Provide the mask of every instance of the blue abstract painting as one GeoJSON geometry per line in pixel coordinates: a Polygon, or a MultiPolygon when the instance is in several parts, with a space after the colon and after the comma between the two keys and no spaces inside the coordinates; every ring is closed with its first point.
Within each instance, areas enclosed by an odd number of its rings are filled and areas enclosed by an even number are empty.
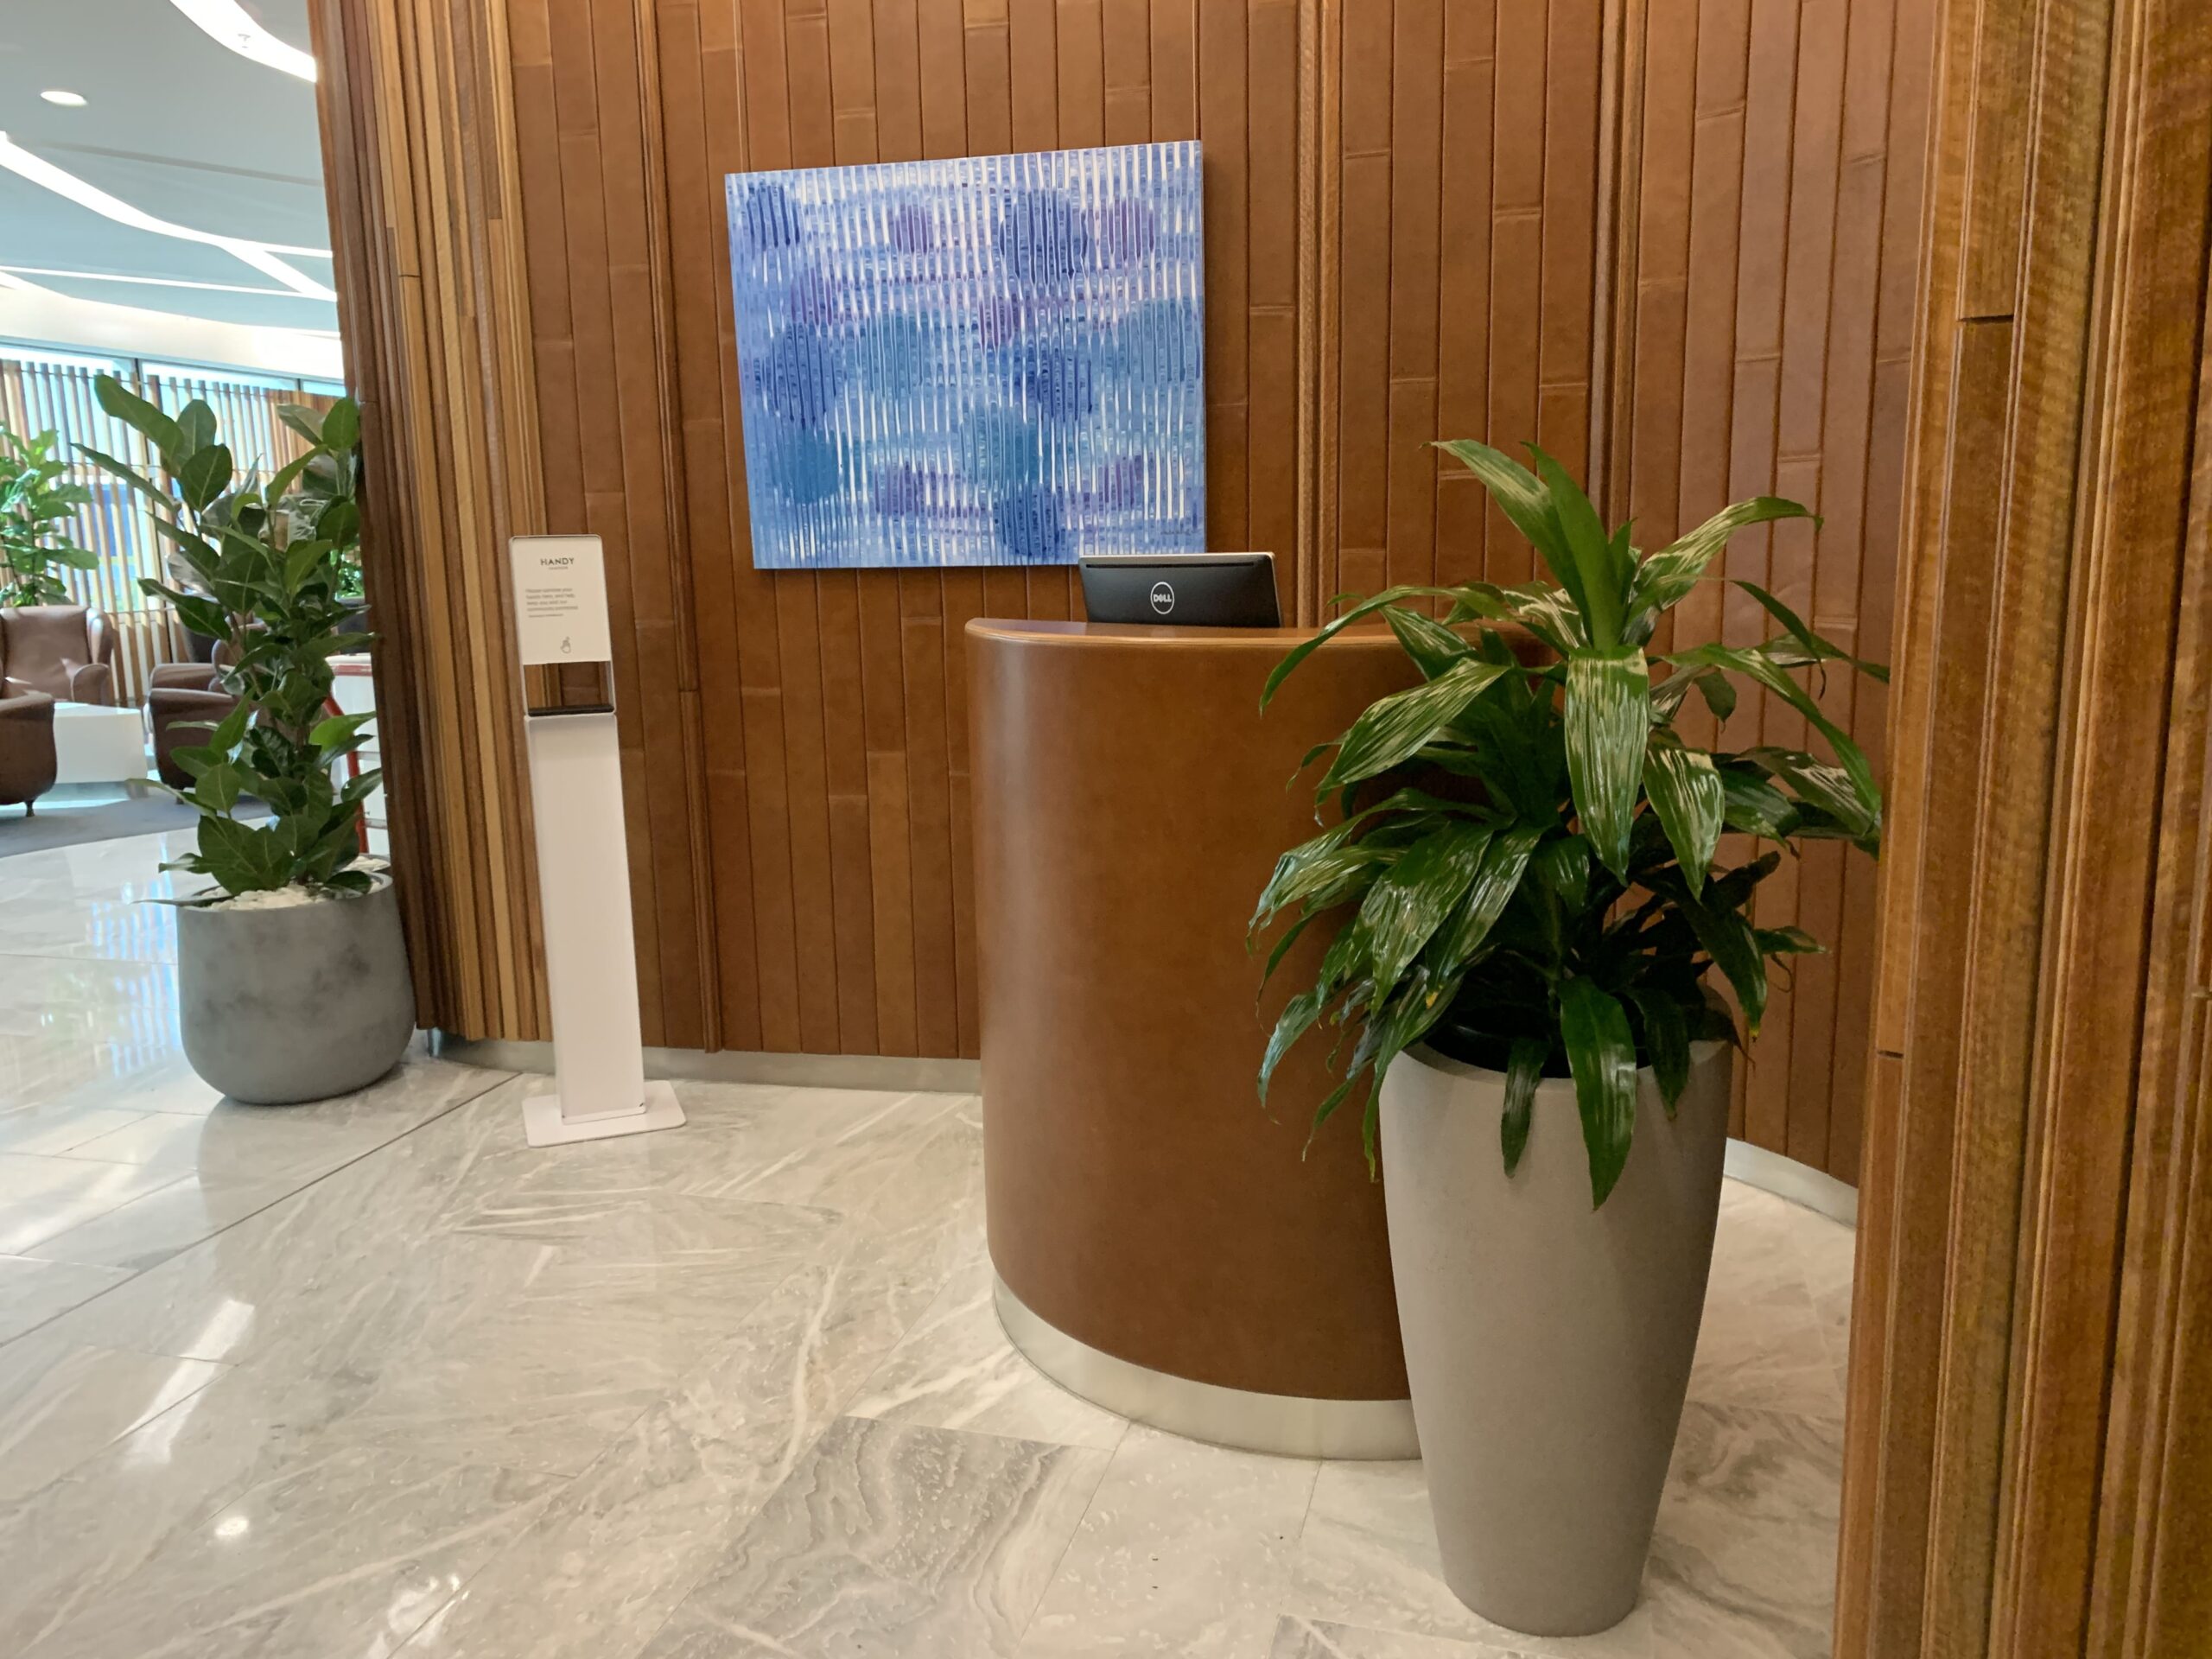
{"type": "Polygon", "coordinates": [[[726,184],[753,563],[761,569],[1069,564],[1087,553],[1196,553],[1205,547],[1201,146],[1185,143],[729,175],[726,184]]]}

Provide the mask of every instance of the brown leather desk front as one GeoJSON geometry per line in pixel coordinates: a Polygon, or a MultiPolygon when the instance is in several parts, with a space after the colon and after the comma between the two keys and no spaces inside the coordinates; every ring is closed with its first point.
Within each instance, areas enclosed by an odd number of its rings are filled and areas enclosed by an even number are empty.
{"type": "Polygon", "coordinates": [[[1133,1366],[1220,1388],[1323,1402],[1402,1402],[1406,1392],[1379,1186],[1370,1181],[1352,1111],[1331,1122],[1303,1160],[1310,1111],[1326,1090],[1318,1040],[1284,1063],[1264,1114],[1255,1096],[1255,1070],[1275,1012],[1309,975],[1326,940],[1311,929],[1255,1009],[1263,956],[1247,956],[1244,924],[1279,853],[1313,831],[1309,774],[1286,788],[1306,750],[1341,731],[1370,700],[1413,683],[1414,670],[1388,633],[1348,635],[1314,654],[1262,716],[1260,688],[1298,632],[979,620],[968,624],[988,1243],[1003,1288],[1054,1331],[1133,1366]]]}

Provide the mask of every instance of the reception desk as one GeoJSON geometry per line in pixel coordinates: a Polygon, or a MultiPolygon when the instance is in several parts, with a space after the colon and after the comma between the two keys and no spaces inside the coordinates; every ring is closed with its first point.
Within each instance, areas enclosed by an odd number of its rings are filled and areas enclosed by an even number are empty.
{"type": "Polygon", "coordinates": [[[1262,683],[1300,633],[982,620],[968,625],[988,1238],[1001,1318],[1016,1345],[1064,1385],[1123,1414],[1198,1438],[1301,1456],[1404,1457],[1415,1452],[1378,1185],[1370,1180],[1353,1112],[1332,1122],[1304,1158],[1311,1109],[1325,1092],[1322,1040],[1311,1039],[1282,1065],[1263,1114],[1254,1077],[1274,1013],[1310,976],[1326,940],[1310,929],[1255,1008],[1262,957],[1246,954],[1244,924],[1279,853],[1313,832],[1311,775],[1285,788],[1307,749],[1341,731],[1367,703],[1417,677],[1389,633],[1347,635],[1315,654],[1261,715],[1262,683]]]}

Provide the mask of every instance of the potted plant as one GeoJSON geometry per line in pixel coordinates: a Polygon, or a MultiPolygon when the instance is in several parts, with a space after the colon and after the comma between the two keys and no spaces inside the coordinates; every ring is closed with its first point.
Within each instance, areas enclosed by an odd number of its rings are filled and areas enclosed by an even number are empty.
{"type": "Polygon", "coordinates": [[[91,569],[98,565],[97,555],[62,539],[61,526],[92,499],[88,489],[67,480],[68,461],[56,455],[57,435],[49,429],[27,440],[0,423],[0,606],[11,608],[70,603],[72,594],[54,567],[91,569]]]}
{"type": "Polygon", "coordinates": [[[330,655],[361,639],[342,638],[341,571],[359,536],[351,460],[359,426],[355,406],[343,400],[325,414],[312,448],[266,479],[238,478],[208,404],[195,398],[173,417],[105,375],[95,385],[103,409],[146,437],[162,462],[162,485],[116,458],[86,448],[87,456],[143,494],[196,588],[142,578],[142,588],[170,602],[188,626],[219,639],[219,688],[237,701],[201,745],[175,753],[193,785],[175,793],[200,813],[195,851],[164,867],[210,877],[213,886],[178,901],[181,1039],[188,1059],[201,1079],[242,1103],[275,1104],[321,1098],[364,1087],[397,1063],[414,1029],[413,998],[391,877],[360,862],[359,810],[378,780],[372,769],[338,782],[333,773],[361,744],[358,729],[372,716],[334,712],[330,655]],[[317,461],[334,462],[345,486],[319,499],[302,497],[298,480],[317,461]],[[266,819],[242,820],[235,809],[248,797],[267,804],[266,819]]]}
{"type": "Polygon", "coordinates": [[[1807,514],[1796,503],[1765,497],[1732,505],[1670,546],[1643,554],[1604,525],[1583,490],[1541,450],[1533,472],[1478,442],[1441,445],[1475,473],[1554,577],[1521,586],[1398,587],[1353,605],[1273,671],[1262,704],[1313,650],[1363,617],[1385,620],[1423,677],[1420,686],[1376,702],[1332,745],[1316,796],[1339,820],[1281,858],[1258,903],[1253,930],[1341,918],[1313,984],[1290,1000],[1265,1047],[1260,1090],[1292,1044],[1325,1024],[1352,1042],[1342,1077],[1313,1115],[1317,1129],[1363,1079],[1370,1159],[1379,1135],[1393,1266],[1414,1410],[1448,1584],[1494,1622],[1535,1635],[1585,1635],[1617,1623],[1634,1605],[1690,1373],[1717,1220],[1736,1018],[1707,985],[1716,966],[1749,1034],[1758,1032],[1770,961],[1820,947],[1796,928],[1761,928],[1750,913],[1755,888],[1802,839],[1836,838],[1878,851],[1881,801],[1866,758],[1794,676],[1834,664],[1886,677],[1823,639],[1771,594],[1740,582],[1781,626],[1777,637],[1752,648],[1713,644],[1647,657],[1656,626],[1738,529],[1807,514]],[[1711,752],[1684,740],[1675,716],[1693,691],[1722,723],[1736,705],[1737,676],[1800,712],[1834,758],[1770,747],[1711,752]],[[1731,830],[1770,847],[1726,868],[1715,855],[1731,830]],[[1525,630],[1518,656],[1502,625],[1525,630]]]}

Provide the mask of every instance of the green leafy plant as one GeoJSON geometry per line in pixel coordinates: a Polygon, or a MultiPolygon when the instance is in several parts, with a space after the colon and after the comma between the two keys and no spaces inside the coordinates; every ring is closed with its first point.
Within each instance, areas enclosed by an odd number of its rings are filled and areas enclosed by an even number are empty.
{"type": "Polygon", "coordinates": [[[328,714],[334,653],[363,647],[372,636],[340,632],[350,613],[340,599],[346,568],[356,561],[360,522],[355,496],[359,413],[342,399],[302,432],[311,448],[267,478],[235,475],[232,452],[218,440],[214,412],[197,398],[171,416],[105,374],[95,384],[102,409],[146,438],[161,461],[161,484],[118,459],[86,447],[87,457],[143,494],[192,585],[141,578],[143,591],[168,601],[188,626],[220,640],[221,686],[239,702],[222,721],[208,722],[209,741],[175,752],[194,785],[177,795],[200,812],[196,852],[166,866],[211,877],[223,895],[299,886],[343,892],[365,891],[372,878],[356,868],[358,808],[378,785],[374,769],[336,784],[334,769],[362,744],[358,730],[372,715],[328,714]],[[267,803],[271,815],[256,823],[239,819],[235,808],[245,796],[267,803]]]}
{"type": "Polygon", "coordinates": [[[28,440],[0,423],[0,606],[22,607],[70,602],[72,594],[66,582],[54,572],[56,565],[84,570],[97,568],[98,556],[64,539],[61,526],[91,499],[90,491],[68,480],[69,462],[54,454],[59,442],[56,432],[46,430],[28,440]]]}
{"type": "Polygon", "coordinates": [[[1330,759],[1316,786],[1317,817],[1333,803],[1338,821],[1280,859],[1252,918],[1252,943],[1284,923],[1266,967],[1271,976],[1299,933],[1324,916],[1342,921],[1312,985],[1292,998],[1273,1029],[1258,1075],[1262,1101],[1283,1054],[1316,1027],[1333,1026],[1353,1044],[1341,1077],[1313,1114],[1316,1130],[1366,1078],[1365,1141],[1374,1160],[1376,1089],[1392,1061],[1414,1041],[1505,1075],[1501,1149],[1510,1172],[1526,1147],[1539,1078],[1572,1076],[1595,1205],[1610,1194],[1630,1155],[1638,1065],[1650,1065],[1670,1114],[1686,1084],[1694,1040],[1742,1038],[1704,982],[1717,965],[1753,1036],[1767,1001],[1769,962],[1822,947],[1798,929],[1757,926],[1751,902],[1779,850],[1722,869],[1715,859],[1724,831],[1738,831],[1792,853],[1803,839],[1840,839],[1878,855],[1882,801],[1866,758],[1795,676],[1836,664],[1886,680],[1886,670],[1847,656],[1764,589],[1739,581],[1782,630],[1757,647],[1708,644],[1648,657],[1659,619],[1689,594],[1733,533],[1754,524],[1811,516],[1797,503],[1765,496],[1734,505],[1669,546],[1645,554],[1630,544],[1628,525],[1608,532],[1586,494],[1554,460],[1532,447],[1535,471],[1478,442],[1441,444],[1474,473],[1554,578],[1517,586],[1396,587],[1355,603],[1286,657],[1268,678],[1262,705],[1309,654],[1351,623],[1379,616],[1420,670],[1421,684],[1372,703],[1344,734],[1306,757],[1330,759]],[[1693,690],[1723,725],[1737,704],[1737,676],[1802,713],[1834,758],[1767,746],[1713,752],[1685,741],[1675,718],[1693,690]],[[1526,661],[1497,624],[1525,630],[1526,661]]]}

